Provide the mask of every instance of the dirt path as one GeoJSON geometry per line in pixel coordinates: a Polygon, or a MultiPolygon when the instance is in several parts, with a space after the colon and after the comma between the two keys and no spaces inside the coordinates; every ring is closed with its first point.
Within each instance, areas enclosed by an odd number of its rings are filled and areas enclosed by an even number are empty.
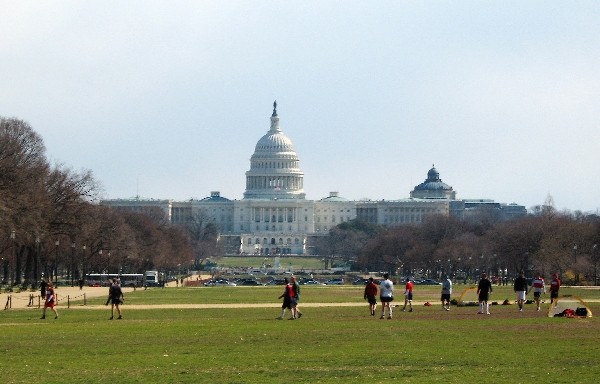
{"type": "MultiPolygon", "coordinates": [[[[58,308],[66,308],[68,302],[71,309],[106,309],[105,305],[84,305],[84,298],[87,299],[95,297],[108,297],[108,287],[84,287],[82,291],[77,287],[61,287],[55,289],[58,299],[58,308]]],[[[205,309],[218,308],[222,309],[233,308],[281,308],[281,302],[265,303],[256,303],[250,304],[246,303],[232,304],[162,304],[140,305],[128,305],[126,300],[123,306],[129,309],[156,309],[160,308],[165,309],[169,308],[174,309],[205,309]]],[[[10,304],[10,309],[38,308],[38,305],[43,304],[39,297],[39,291],[35,292],[26,291],[17,293],[4,293],[0,294],[0,305],[10,304]],[[29,306],[31,294],[34,294],[33,306],[29,306]],[[11,299],[9,304],[8,300],[9,295],[11,299]]],[[[300,307],[352,307],[367,306],[366,302],[348,302],[344,303],[302,303],[300,307]]],[[[426,301],[412,301],[415,307],[423,306],[426,301]]],[[[600,299],[587,299],[586,303],[593,303],[600,302],[600,299]]],[[[123,292],[126,294],[133,291],[133,288],[123,288],[123,292]]],[[[436,302],[431,302],[434,306],[440,303],[436,302]]],[[[396,303],[396,305],[403,303],[403,300],[396,303]]]]}

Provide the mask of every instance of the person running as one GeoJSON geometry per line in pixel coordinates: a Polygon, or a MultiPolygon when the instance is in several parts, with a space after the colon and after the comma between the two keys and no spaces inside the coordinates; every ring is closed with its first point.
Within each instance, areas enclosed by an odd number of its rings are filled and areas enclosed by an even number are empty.
{"type": "Polygon", "coordinates": [[[47,288],[45,292],[46,297],[45,298],[43,313],[43,315],[40,319],[45,319],[46,315],[46,309],[50,307],[55,314],[55,319],[58,319],[59,316],[57,311],[55,307],[55,303],[56,299],[53,285],[52,281],[49,280],[47,284],[47,288]]]}
{"type": "Polygon", "coordinates": [[[448,276],[445,276],[445,280],[442,283],[441,300],[442,306],[442,310],[450,311],[450,299],[452,292],[452,283],[448,276]]]}
{"type": "Polygon", "coordinates": [[[281,315],[276,319],[283,320],[284,318],[286,309],[290,309],[292,316],[290,319],[294,319],[291,304],[291,294],[293,293],[293,289],[287,278],[285,278],[284,281],[285,285],[285,289],[283,293],[277,298],[279,299],[283,298],[282,310],[281,315]]]}
{"type": "Polygon", "coordinates": [[[389,279],[389,275],[387,272],[383,275],[384,279],[380,284],[380,300],[382,304],[382,310],[380,319],[385,319],[385,312],[386,306],[388,309],[388,319],[392,319],[392,310],[391,303],[393,300],[393,289],[394,291],[393,282],[389,279]]]}
{"type": "Polygon", "coordinates": [[[490,314],[489,309],[489,305],[488,301],[489,299],[489,295],[493,293],[492,285],[490,281],[487,277],[487,273],[482,273],[481,278],[479,282],[477,291],[479,303],[479,310],[478,314],[484,314],[483,310],[485,303],[486,312],[484,312],[488,315],[490,314]]]}
{"type": "Polygon", "coordinates": [[[374,316],[375,314],[376,307],[377,303],[376,296],[378,292],[377,287],[372,277],[370,277],[365,287],[364,294],[364,300],[368,300],[371,316],[374,316]]]}
{"type": "Polygon", "coordinates": [[[402,310],[403,311],[407,310],[406,309],[407,303],[410,307],[409,312],[413,312],[412,302],[413,298],[413,283],[410,279],[409,277],[406,278],[405,293],[405,299],[404,306],[402,310]]]}
{"type": "Polygon", "coordinates": [[[553,277],[554,277],[551,283],[550,288],[551,305],[552,305],[559,295],[559,291],[561,284],[558,273],[555,273],[553,277]]]}
{"type": "Polygon", "coordinates": [[[514,290],[519,308],[519,312],[523,312],[523,305],[526,299],[527,289],[527,281],[524,276],[524,272],[525,271],[521,270],[518,277],[515,279],[514,286],[514,290]]]}
{"type": "Polygon", "coordinates": [[[542,275],[538,272],[535,279],[534,279],[532,284],[532,288],[534,292],[534,299],[536,303],[537,307],[537,311],[540,311],[540,298],[542,293],[546,295],[546,292],[544,280],[541,276],[542,275]]]}
{"type": "Polygon", "coordinates": [[[111,316],[109,320],[113,320],[114,316],[114,310],[116,306],[119,315],[117,319],[122,319],[122,314],[120,306],[124,300],[124,296],[121,288],[118,283],[116,278],[113,278],[113,283],[109,289],[109,299],[111,302],[111,316]]]}
{"type": "Polygon", "coordinates": [[[292,287],[292,291],[293,295],[290,299],[291,309],[293,317],[298,319],[302,316],[302,312],[300,312],[298,308],[298,304],[300,299],[300,287],[294,276],[290,276],[290,283],[292,287]]]}

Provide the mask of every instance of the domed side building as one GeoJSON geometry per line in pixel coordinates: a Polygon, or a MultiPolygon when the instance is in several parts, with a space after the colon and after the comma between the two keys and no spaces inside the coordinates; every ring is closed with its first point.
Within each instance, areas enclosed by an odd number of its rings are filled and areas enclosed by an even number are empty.
{"type": "MultiPolygon", "coordinates": [[[[259,139],[250,160],[250,168],[246,173],[246,188],[242,200],[231,200],[220,196],[219,191],[213,191],[209,197],[187,201],[124,199],[104,200],[99,203],[121,209],[130,209],[140,211],[156,206],[163,210],[172,223],[184,223],[198,214],[220,227],[220,239],[223,243],[227,254],[293,255],[305,255],[314,253],[311,246],[316,238],[326,235],[334,227],[341,223],[358,218],[379,225],[392,226],[422,222],[427,215],[455,215],[462,218],[468,211],[475,212],[485,206],[488,210],[494,200],[456,200],[456,193],[451,186],[442,182],[435,165],[427,172],[427,179],[412,190],[409,198],[393,200],[370,200],[352,201],[339,196],[338,192],[331,192],[329,196],[316,201],[306,200],[303,183],[304,175],[300,168],[299,158],[291,141],[282,131],[275,101],[268,132],[259,139]]],[[[525,207],[514,204],[509,205],[496,203],[495,207],[508,219],[526,215],[525,207]]]]}
{"type": "Polygon", "coordinates": [[[452,187],[442,182],[439,176],[439,173],[433,165],[432,168],[428,171],[427,178],[424,182],[418,185],[410,193],[411,198],[434,199],[445,199],[456,200],[456,194],[453,190],[452,187]]]}

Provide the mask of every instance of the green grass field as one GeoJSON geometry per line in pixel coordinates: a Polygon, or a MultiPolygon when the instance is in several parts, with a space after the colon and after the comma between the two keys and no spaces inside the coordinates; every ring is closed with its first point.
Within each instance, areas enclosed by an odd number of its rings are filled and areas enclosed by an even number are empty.
{"type": "MultiPolygon", "coordinates": [[[[127,294],[123,321],[108,321],[109,309],[102,305],[99,310],[59,306],[60,319],[40,320],[40,309],[8,310],[0,313],[1,345],[0,372],[5,383],[85,383],[108,382],[141,383],[258,383],[309,382],[386,383],[393,380],[410,383],[472,383],[485,381],[495,383],[597,383],[600,376],[600,322],[597,317],[584,319],[549,318],[529,304],[521,315],[514,306],[493,306],[491,316],[476,315],[473,307],[452,308],[450,312],[440,311],[439,304],[431,307],[417,306],[414,313],[404,313],[395,308],[393,321],[369,316],[367,305],[357,307],[309,306],[308,303],[363,302],[361,286],[307,287],[302,288],[303,318],[293,321],[275,320],[280,312],[278,308],[197,309],[133,309],[127,305],[186,303],[276,303],[283,287],[217,287],[150,289],[127,294]]],[[[570,289],[572,293],[589,300],[593,311],[600,315],[600,305],[590,301],[600,299],[599,290],[570,289]]],[[[428,300],[437,304],[439,287],[417,287],[414,300],[428,300]]],[[[497,289],[493,300],[513,299],[510,288],[497,289]]],[[[87,301],[90,307],[104,302],[103,297],[87,301]]]]}

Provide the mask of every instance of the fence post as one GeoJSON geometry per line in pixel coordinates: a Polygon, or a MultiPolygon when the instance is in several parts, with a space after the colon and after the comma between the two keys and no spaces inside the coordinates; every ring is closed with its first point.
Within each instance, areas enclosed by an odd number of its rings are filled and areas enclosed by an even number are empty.
{"type": "Polygon", "coordinates": [[[83,295],[84,297],[84,306],[87,305],[86,296],[85,292],[83,295]]]}
{"type": "Polygon", "coordinates": [[[71,296],[67,295],[67,308],[70,308],[70,297],[71,296]]]}

